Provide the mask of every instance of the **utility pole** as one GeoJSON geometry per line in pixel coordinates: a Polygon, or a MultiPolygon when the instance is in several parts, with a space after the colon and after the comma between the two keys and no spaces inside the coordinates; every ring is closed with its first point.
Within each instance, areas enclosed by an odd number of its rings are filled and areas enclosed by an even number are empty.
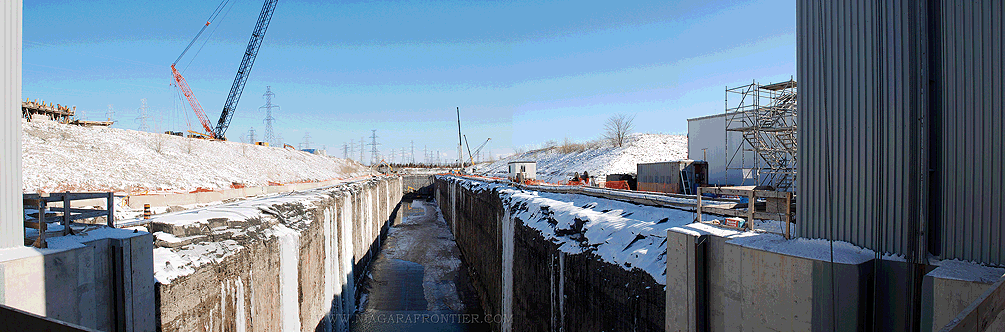
{"type": "Polygon", "coordinates": [[[461,124],[459,114],[459,107],[457,107],[457,114],[458,132],[458,136],[459,140],[457,150],[457,156],[458,164],[459,162],[461,168],[463,168],[462,145],[461,128],[461,124]]]}
{"type": "Polygon", "coordinates": [[[377,140],[378,136],[374,133],[377,131],[373,128],[371,138],[371,166],[377,165],[380,161],[379,156],[379,152],[377,140]]]}
{"type": "Polygon", "coordinates": [[[272,115],[272,108],[281,108],[277,105],[272,104],[272,98],[275,94],[271,90],[271,86],[267,86],[267,92],[263,95],[266,99],[266,104],[259,109],[266,109],[266,117],[264,120],[266,127],[265,131],[265,135],[263,141],[267,142],[272,145],[276,145],[280,144],[276,138],[274,134],[273,125],[274,119],[272,115]]]}

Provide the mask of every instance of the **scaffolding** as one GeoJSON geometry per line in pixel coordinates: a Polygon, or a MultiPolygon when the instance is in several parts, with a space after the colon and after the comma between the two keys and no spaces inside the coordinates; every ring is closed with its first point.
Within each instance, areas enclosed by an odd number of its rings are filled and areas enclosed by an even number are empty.
{"type": "Polygon", "coordinates": [[[796,182],[797,152],[797,100],[796,81],[791,80],[783,82],[765,85],[761,85],[756,82],[738,87],[726,89],[726,117],[727,147],[731,131],[741,134],[743,142],[734,151],[727,151],[727,171],[738,170],[742,172],[745,185],[770,186],[780,191],[794,191],[796,182]]]}

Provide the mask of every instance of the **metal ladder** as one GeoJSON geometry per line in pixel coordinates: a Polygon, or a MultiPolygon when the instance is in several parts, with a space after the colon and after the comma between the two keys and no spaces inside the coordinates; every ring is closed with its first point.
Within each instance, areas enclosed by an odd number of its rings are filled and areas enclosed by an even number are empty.
{"type": "Polygon", "coordinates": [[[692,186],[691,182],[691,178],[688,173],[686,167],[680,171],[681,177],[681,183],[683,187],[683,193],[687,195],[691,195],[691,186],[692,186]]]}

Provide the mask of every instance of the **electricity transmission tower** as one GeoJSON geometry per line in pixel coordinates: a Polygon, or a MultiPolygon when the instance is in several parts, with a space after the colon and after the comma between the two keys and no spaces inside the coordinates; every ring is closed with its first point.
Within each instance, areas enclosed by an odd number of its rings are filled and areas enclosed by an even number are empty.
{"type": "Polygon", "coordinates": [[[141,131],[145,131],[149,132],[150,128],[147,122],[150,117],[147,113],[147,98],[143,98],[141,101],[141,107],[139,108],[140,116],[135,119],[140,122],[139,129],[141,131]]]}
{"type": "Polygon", "coordinates": [[[410,151],[411,149],[410,158],[410,162],[411,164],[415,164],[414,151],[415,151],[414,146],[414,140],[411,141],[411,146],[410,151]]]}
{"type": "Polygon", "coordinates": [[[371,147],[371,166],[376,165],[380,162],[379,155],[379,150],[378,148],[379,144],[376,139],[379,137],[375,135],[376,129],[372,130],[371,141],[370,145],[371,147]]]}
{"type": "Polygon", "coordinates": [[[311,138],[309,134],[309,132],[305,132],[304,140],[302,144],[301,142],[300,148],[301,150],[306,149],[310,149],[311,142],[311,138]]]}
{"type": "Polygon", "coordinates": [[[254,144],[256,141],[256,135],[255,130],[252,126],[249,131],[247,137],[249,145],[250,144],[254,144]]]}
{"type": "Polygon", "coordinates": [[[107,121],[112,121],[112,117],[114,113],[113,106],[114,105],[110,104],[108,106],[108,110],[106,111],[106,115],[107,121]]]}
{"type": "Polygon", "coordinates": [[[264,120],[266,126],[265,131],[265,135],[263,140],[271,145],[275,146],[281,144],[276,138],[274,133],[273,124],[275,119],[272,115],[272,108],[281,108],[277,105],[272,104],[272,98],[275,94],[271,90],[271,86],[267,86],[267,90],[264,96],[266,99],[266,104],[259,109],[266,109],[266,117],[264,120]]]}
{"type": "Polygon", "coordinates": [[[359,148],[360,152],[359,162],[362,164],[364,161],[364,139],[365,138],[361,137],[359,148]]]}

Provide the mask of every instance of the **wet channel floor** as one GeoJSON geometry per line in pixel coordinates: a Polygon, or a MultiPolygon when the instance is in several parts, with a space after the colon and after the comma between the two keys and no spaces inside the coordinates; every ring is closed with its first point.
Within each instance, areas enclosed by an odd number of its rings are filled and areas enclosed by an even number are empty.
{"type": "Polygon", "coordinates": [[[485,317],[452,234],[440,214],[434,202],[416,199],[402,202],[402,217],[397,219],[391,227],[379,254],[371,265],[363,282],[359,306],[360,310],[351,324],[351,331],[488,331],[491,327],[484,323],[485,317]]]}

